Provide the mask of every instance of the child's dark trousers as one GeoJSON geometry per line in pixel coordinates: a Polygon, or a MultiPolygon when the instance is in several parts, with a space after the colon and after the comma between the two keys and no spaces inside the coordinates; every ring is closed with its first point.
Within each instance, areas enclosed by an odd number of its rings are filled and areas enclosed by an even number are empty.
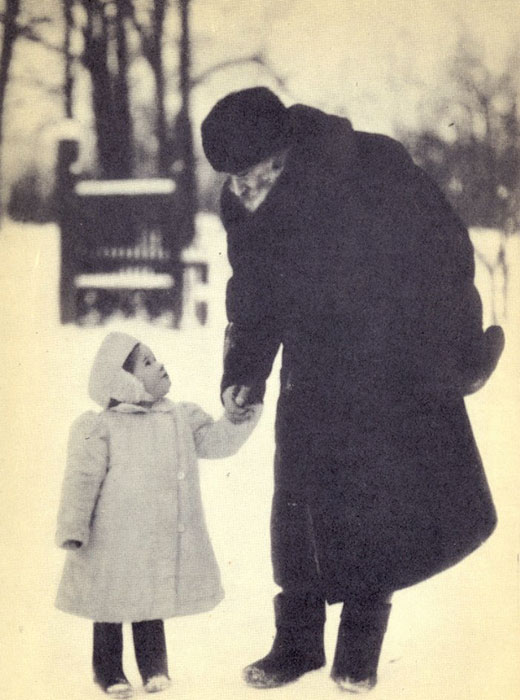
{"type": "MultiPolygon", "coordinates": [[[[122,663],[123,647],[123,638],[122,623],[103,623],[95,622],[93,632],[93,668],[96,682],[104,689],[117,682],[126,681],[122,663]]],[[[135,654],[138,668],[144,684],[153,676],[164,674],[168,676],[167,654],[163,620],[151,620],[132,623],[132,629],[135,654]]]]}

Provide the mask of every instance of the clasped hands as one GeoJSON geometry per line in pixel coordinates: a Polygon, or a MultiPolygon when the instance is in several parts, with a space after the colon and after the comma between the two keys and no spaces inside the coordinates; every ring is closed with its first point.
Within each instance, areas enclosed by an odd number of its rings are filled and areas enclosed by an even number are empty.
{"type": "Polygon", "coordinates": [[[243,423],[249,420],[253,416],[254,410],[254,405],[249,402],[249,396],[251,388],[247,386],[233,385],[226,388],[222,395],[223,402],[226,416],[232,423],[237,424],[243,423]]]}

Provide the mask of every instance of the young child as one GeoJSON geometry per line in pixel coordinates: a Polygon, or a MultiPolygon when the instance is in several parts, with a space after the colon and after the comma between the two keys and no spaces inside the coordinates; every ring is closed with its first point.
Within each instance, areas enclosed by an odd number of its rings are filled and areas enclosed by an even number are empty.
{"type": "Polygon", "coordinates": [[[103,409],[99,414],[89,410],[74,422],[70,431],[67,464],[60,502],[56,539],[58,546],[68,550],[55,606],[63,611],[94,620],[93,641],[94,679],[105,692],[116,698],[128,698],[133,692],[122,668],[122,623],[131,621],[137,665],[147,693],[166,689],[169,680],[163,619],[211,610],[223,597],[219,571],[205,524],[200,492],[197,458],[222,458],[234,454],[250,435],[260,416],[261,406],[253,406],[247,421],[235,425],[224,416],[216,422],[193,403],[174,403],[165,398],[171,383],[166,371],[147,346],[125,333],[110,333],[104,340],[94,360],[89,382],[89,394],[103,409]]]}

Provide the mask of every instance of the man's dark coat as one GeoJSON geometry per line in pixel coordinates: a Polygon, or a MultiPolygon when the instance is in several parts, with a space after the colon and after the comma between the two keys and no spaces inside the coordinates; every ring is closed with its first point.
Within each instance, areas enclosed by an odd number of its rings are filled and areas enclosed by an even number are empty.
{"type": "Polygon", "coordinates": [[[272,517],[272,550],[275,579],[284,588],[319,588],[331,603],[351,595],[398,589],[427,578],[460,560],[488,537],[496,523],[495,512],[460,390],[465,376],[478,361],[482,345],[482,306],[474,284],[473,250],[466,230],[438,189],[396,141],[384,136],[353,131],[348,121],[299,105],[291,107],[291,146],[284,171],[260,207],[250,214],[225,185],[222,196],[222,217],[228,236],[228,253],[233,272],[227,291],[228,333],[222,389],[234,384],[254,387],[252,399],[261,397],[276,353],[283,344],[281,384],[276,423],[275,489],[272,517]]]}

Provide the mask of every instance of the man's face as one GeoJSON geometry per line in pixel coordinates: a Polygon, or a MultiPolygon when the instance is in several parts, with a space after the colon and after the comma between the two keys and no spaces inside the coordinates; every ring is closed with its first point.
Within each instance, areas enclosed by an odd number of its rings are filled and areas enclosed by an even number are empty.
{"type": "Polygon", "coordinates": [[[283,169],[286,159],[287,151],[283,151],[268,158],[240,173],[231,175],[231,190],[241,201],[245,207],[253,212],[265,198],[267,194],[276,181],[283,169]]]}

